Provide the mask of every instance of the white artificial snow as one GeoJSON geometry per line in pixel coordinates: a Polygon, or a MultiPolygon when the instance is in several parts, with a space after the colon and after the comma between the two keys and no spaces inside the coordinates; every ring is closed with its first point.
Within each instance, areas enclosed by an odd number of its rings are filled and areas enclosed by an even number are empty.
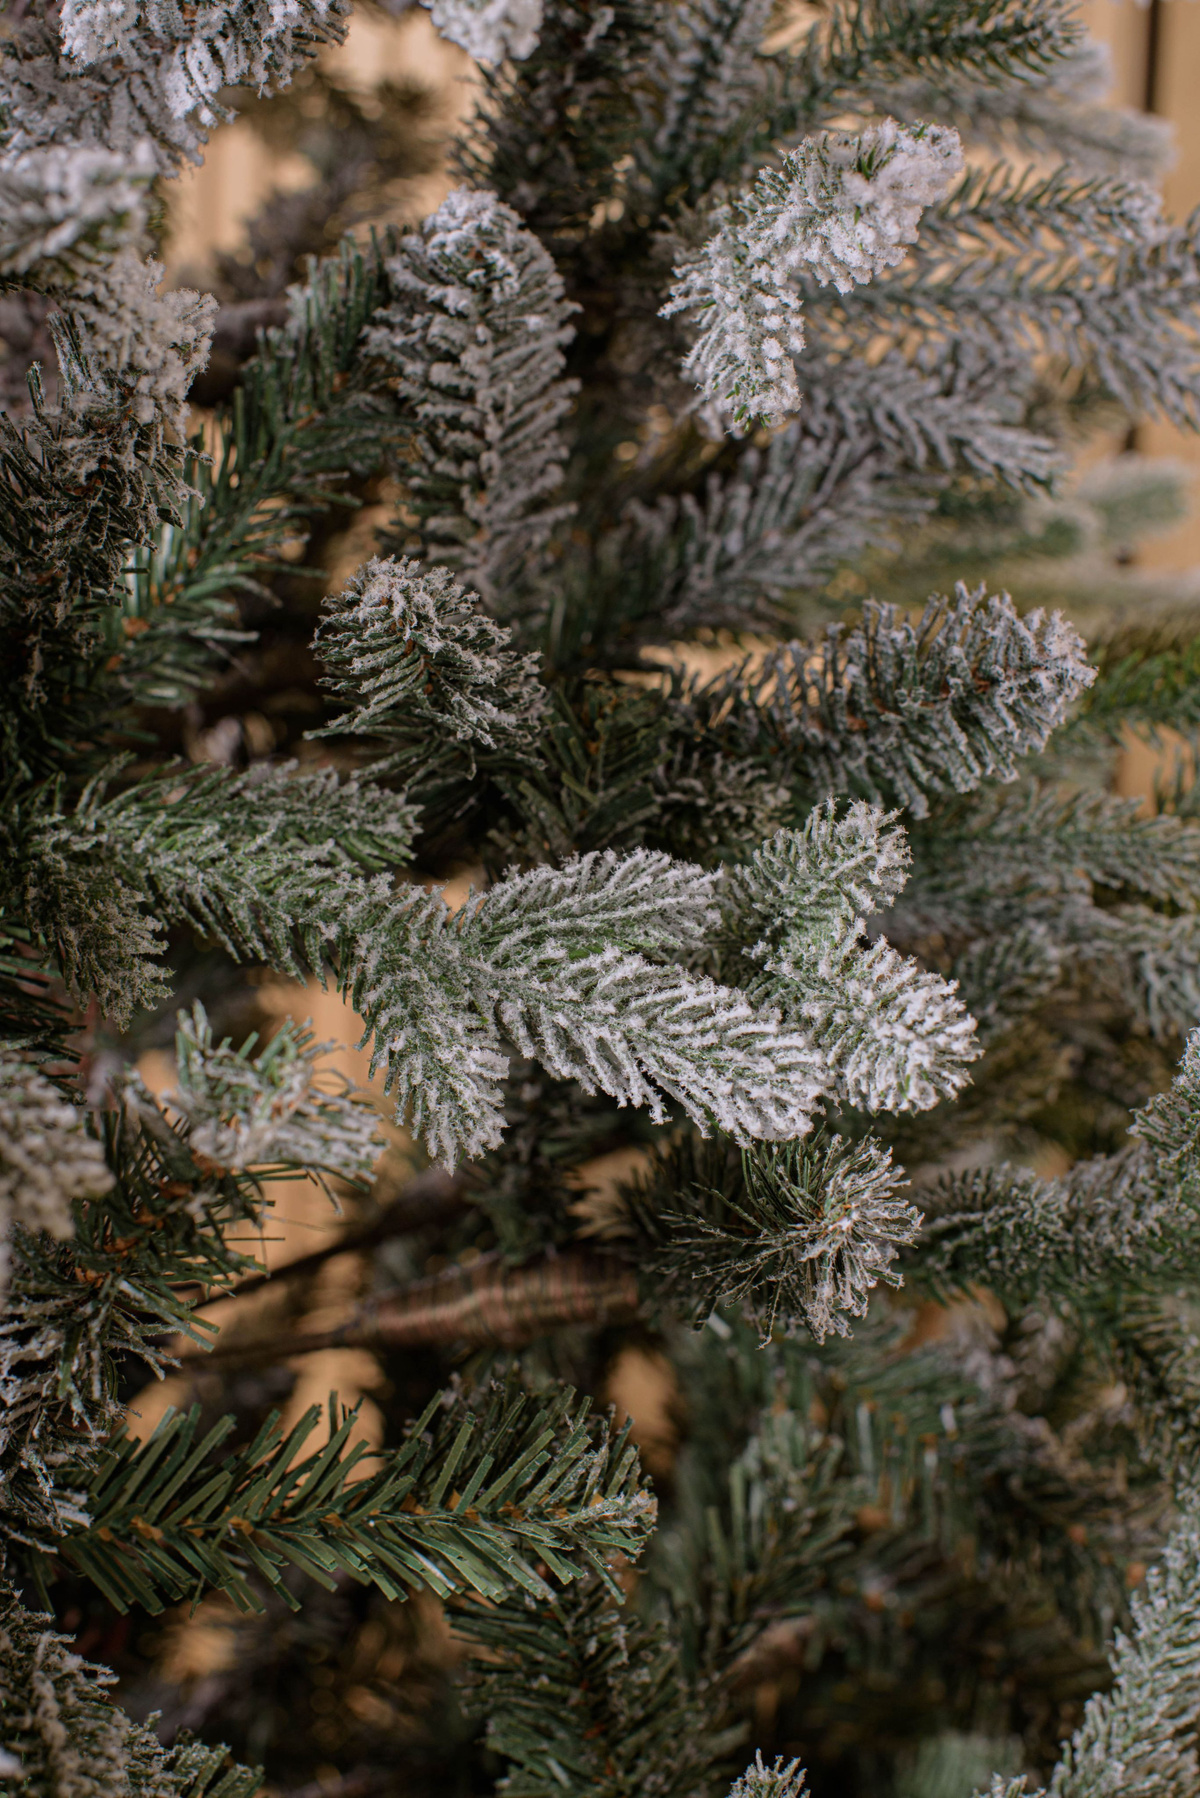
{"type": "Polygon", "coordinates": [[[543,0],[425,0],[437,29],[441,35],[463,48],[478,62],[489,65],[527,58],[536,47],[543,20],[543,0]]]}
{"type": "Polygon", "coordinates": [[[792,361],[804,345],[803,313],[794,282],[803,274],[843,292],[899,263],[914,240],[923,209],[941,197],[964,163],[957,132],[940,126],[904,127],[890,119],[855,136],[832,132],[808,139],[784,158],[780,169],[764,171],[748,194],[723,209],[717,230],[700,251],[679,264],[662,316],[687,313],[700,328],[683,366],[699,387],[706,405],[739,426],[758,419],[776,423],[797,409],[801,400],[792,361]]]}

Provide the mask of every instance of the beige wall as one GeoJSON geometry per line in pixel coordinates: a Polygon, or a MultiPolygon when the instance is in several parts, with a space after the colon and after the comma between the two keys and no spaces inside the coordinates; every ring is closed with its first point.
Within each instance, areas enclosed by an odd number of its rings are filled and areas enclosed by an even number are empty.
{"type": "MultiPolygon", "coordinates": [[[[1200,5],[1194,0],[1161,0],[1159,15],[1159,51],[1156,63],[1156,110],[1172,124],[1177,148],[1176,160],[1164,183],[1165,204],[1170,217],[1181,222],[1200,204],[1200,5]]],[[[1118,104],[1139,106],[1145,93],[1150,9],[1127,0],[1086,0],[1080,11],[1091,34],[1109,45],[1113,57],[1114,85],[1111,99],[1118,104]]],[[[1200,436],[1154,421],[1139,429],[1138,446],[1148,454],[1178,459],[1193,468],[1192,497],[1193,515],[1172,531],[1149,541],[1138,553],[1139,566],[1174,572],[1200,565],[1200,436]]]]}

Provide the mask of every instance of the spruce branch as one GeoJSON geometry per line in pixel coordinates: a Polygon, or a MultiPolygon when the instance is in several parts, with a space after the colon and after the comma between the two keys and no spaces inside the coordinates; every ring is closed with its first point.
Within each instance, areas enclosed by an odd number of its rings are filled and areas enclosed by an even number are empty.
{"type": "Polygon", "coordinates": [[[847,1335],[850,1318],[866,1316],[869,1294],[878,1283],[902,1284],[893,1266],[899,1247],[913,1243],[921,1220],[914,1207],[895,1197],[905,1177],[891,1165],[890,1152],[868,1138],[857,1144],[822,1133],[800,1142],[745,1151],[735,1158],[724,1143],[698,1145],[688,1138],[660,1154],[647,1172],[623,1191],[631,1223],[649,1251],[643,1272],[643,1292],[698,1327],[718,1306],[736,1309],[768,1341],[777,1327],[792,1331],[803,1325],[820,1343],[830,1331],[847,1335]]]}
{"type": "Polygon", "coordinates": [[[170,1360],[163,1339],[176,1332],[204,1340],[193,1312],[199,1292],[230,1287],[241,1273],[259,1265],[225,1239],[233,1226],[260,1222],[270,1179],[301,1172],[362,1178],[376,1155],[369,1114],[346,1093],[318,1086],[315,1065],[320,1053],[309,1034],[288,1025],[253,1060],[214,1040],[200,1008],[182,1021],[177,1043],[180,1084],[166,1112],[133,1075],[125,1078],[117,1107],[100,1114],[108,1188],[91,1202],[76,1202],[70,1243],[22,1229],[14,1242],[11,1289],[0,1326],[0,1515],[10,1536],[50,1552],[55,1534],[83,1516],[82,1474],[121,1415],[114,1390],[113,1364],[129,1357],[160,1373],[170,1360]],[[202,1146],[232,1157],[233,1166],[215,1160],[202,1146]]]}
{"type": "Polygon", "coordinates": [[[85,1111],[71,1101],[18,1048],[0,1046],[0,1301],[8,1285],[11,1236],[14,1226],[61,1240],[70,1239],[74,1230],[73,1206],[77,1200],[98,1199],[110,1189],[114,1178],[106,1165],[99,1141],[88,1131],[85,1111]]]}
{"type": "MultiPolygon", "coordinates": [[[[567,450],[558,430],[570,407],[573,384],[562,380],[563,347],[573,335],[561,277],[546,251],[513,210],[490,193],[458,188],[415,232],[403,238],[386,265],[391,297],[371,319],[362,344],[379,380],[393,391],[411,434],[399,450],[399,469],[426,553],[448,563],[479,589],[486,603],[503,613],[510,585],[535,568],[550,532],[565,510],[545,503],[560,483],[567,450]]],[[[400,520],[391,535],[396,547],[412,547],[412,529],[400,520]]]]}
{"type": "Polygon", "coordinates": [[[972,1021],[946,982],[895,951],[880,937],[868,947],[862,941],[865,918],[892,903],[906,878],[908,853],[901,832],[886,829],[892,819],[857,801],[840,820],[832,800],[813,811],[800,831],[781,831],[726,877],[724,930],[740,983],[758,1003],[779,1006],[786,1019],[808,1028],[828,1067],[831,1091],[872,1111],[926,1109],[964,1085],[967,1065],[977,1054],[972,1021]]]}
{"type": "Polygon", "coordinates": [[[142,142],[131,156],[107,150],[62,146],[30,149],[0,157],[0,284],[60,289],[99,259],[107,259],[127,243],[137,241],[144,227],[147,187],[156,169],[149,143],[142,142]]]}
{"type": "Polygon", "coordinates": [[[376,1586],[392,1600],[421,1584],[441,1596],[466,1589],[494,1599],[515,1587],[546,1600],[552,1591],[537,1563],[563,1585],[590,1571],[615,1590],[606,1562],[618,1552],[636,1554],[654,1518],[654,1501],[640,1481],[635,1452],[625,1438],[588,1418],[589,1404],[567,1388],[545,1402],[496,1385],[468,1404],[434,1396],[400,1448],[380,1454],[376,1472],[361,1465],[372,1453],[351,1439],[357,1413],[338,1418],[331,1398],[328,1443],[316,1453],[300,1454],[320,1418],[313,1406],[285,1438],[274,1413],[250,1445],[222,1458],[217,1451],[235,1422],[227,1417],[201,1435],[199,1406],[184,1414],[170,1412],[144,1444],[119,1439],[96,1469],[87,1495],[88,1525],[68,1532],[57,1550],[90,1578],[120,1611],[135,1603],[156,1612],[164,1603],[212,1587],[226,1591],[243,1610],[260,1609],[259,1580],[295,1607],[283,1575],[290,1565],[332,1589],[338,1572],[376,1586]]]}
{"type": "Polygon", "coordinates": [[[688,1687],[677,1648],[664,1624],[644,1621],[594,1581],[580,1582],[541,1608],[517,1595],[492,1608],[460,1602],[453,1611],[455,1632],[485,1654],[472,1665],[466,1698],[469,1710],[487,1717],[487,1745],[508,1763],[503,1788],[515,1798],[547,1798],[554,1792],[569,1798],[613,1798],[634,1788],[664,1798],[699,1798],[711,1790],[712,1775],[742,1731],[715,1723],[708,1694],[688,1687]]]}
{"type": "MultiPolygon", "coordinates": [[[[1111,1657],[1114,1680],[1112,1691],[1089,1698],[1082,1723],[1067,1744],[1044,1793],[1029,1798],[1109,1798],[1109,1794],[1144,1792],[1182,1798],[1200,1785],[1200,1767],[1195,1744],[1195,1718],[1200,1695],[1200,1633],[1197,1628],[1196,1601],[1200,1586],[1200,1542],[1194,1497],[1189,1495],[1160,1562],[1149,1571],[1144,1589],[1132,1597],[1132,1633],[1116,1632],[1111,1657]]],[[[1024,1778],[1006,1785],[996,1776],[990,1798],[1018,1798],[1027,1789],[1024,1778]]]]}
{"type": "Polygon", "coordinates": [[[931,1213],[910,1263],[914,1276],[941,1291],[960,1291],[974,1281],[990,1287],[1007,1303],[1024,1304],[1041,1298],[1084,1308],[1112,1282],[1133,1284],[1167,1280],[1184,1243],[1192,1242],[1199,1220],[1200,1170],[1194,1121],[1200,1101],[1200,1038],[1193,1032],[1170,1090],[1136,1114],[1130,1131],[1136,1140],[1120,1153],[1080,1162],[1065,1176],[1051,1181],[1012,1167],[976,1169],[944,1177],[930,1193],[931,1213]]]}
{"type": "Polygon", "coordinates": [[[526,59],[536,48],[543,20],[543,0],[423,0],[429,7],[433,22],[440,34],[463,48],[477,61],[486,65],[526,59]]]}
{"type": "Polygon", "coordinates": [[[794,642],[773,653],[753,674],[747,667],[703,684],[679,682],[680,723],[694,730],[710,730],[727,750],[768,757],[814,798],[830,793],[859,793],[877,803],[901,803],[917,819],[926,815],[932,795],[972,791],[986,779],[1016,780],[1021,758],[1041,748],[1094,677],[1077,634],[1060,613],[1018,615],[1010,599],[959,585],[952,599],[933,597],[917,624],[899,622],[895,609],[869,601],[858,627],[830,626],[822,643],[794,642]]]}
{"type": "Polygon", "coordinates": [[[316,54],[320,44],[342,41],[349,0],[300,0],[291,6],[228,4],[228,0],[211,0],[188,15],[142,0],[123,0],[116,6],[100,0],[65,0],[61,17],[62,42],[68,57],[84,67],[113,58],[139,65],[152,58],[158,85],[172,116],[182,119],[195,112],[201,126],[210,127],[226,114],[218,99],[221,88],[243,84],[262,87],[287,84],[295,65],[316,54]]]}
{"type": "Polygon", "coordinates": [[[181,1737],[172,1749],[165,1751],[150,1728],[132,1721],[112,1701],[106,1689],[117,1682],[114,1673],[80,1659],[69,1637],[54,1632],[52,1618],[27,1611],[12,1592],[0,1589],[0,1778],[29,1798],[253,1798],[261,1783],[261,1771],[227,1765],[227,1750],[181,1737]]]}
{"type": "Polygon", "coordinates": [[[889,120],[854,137],[833,134],[811,139],[784,157],[779,170],[764,170],[747,195],[725,208],[716,232],[697,255],[680,263],[662,315],[688,314],[699,333],[683,364],[711,411],[742,429],[755,422],[777,423],[800,407],[800,393],[792,363],[805,344],[799,299],[791,283],[801,270],[820,286],[832,284],[841,294],[901,261],[915,239],[922,210],[940,197],[963,165],[958,135],[939,127],[904,128],[889,120]]]}
{"type": "Polygon", "coordinates": [[[446,730],[458,741],[489,748],[530,745],[547,700],[537,677],[537,658],[509,649],[511,633],[487,617],[474,594],[465,591],[443,568],[423,569],[411,559],[372,559],[342,593],[327,599],[313,647],[327,671],[324,683],[347,710],[315,736],[364,735],[395,751],[421,743],[429,754],[431,730],[436,743],[446,730]]]}
{"type": "Polygon", "coordinates": [[[942,0],[917,6],[838,1],[827,18],[812,26],[799,52],[791,59],[780,58],[769,128],[771,137],[792,135],[816,117],[836,111],[847,99],[868,96],[889,105],[888,96],[911,86],[934,102],[953,99],[967,129],[971,123],[970,100],[978,96],[1011,109],[1047,81],[1052,81],[1078,49],[1082,34],[1075,14],[1060,0],[1048,5],[1019,0],[942,0]]]}
{"type": "Polygon", "coordinates": [[[754,1760],[731,1786],[729,1798],[802,1798],[806,1784],[806,1774],[796,1759],[786,1764],[780,1756],[771,1767],[765,1766],[759,1749],[754,1760]]]}

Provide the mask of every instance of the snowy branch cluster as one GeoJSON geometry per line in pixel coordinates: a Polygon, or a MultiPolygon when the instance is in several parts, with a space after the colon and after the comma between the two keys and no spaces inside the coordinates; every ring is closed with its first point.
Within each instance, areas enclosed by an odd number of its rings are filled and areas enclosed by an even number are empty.
{"type": "Polygon", "coordinates": [[[902,127],[890,119],[858,135],[832,134],[810,139],[784,157],[779,170],[765,170],[747,194],[725,206],[716,231],[698,252],[680,262],[663,314],[687,313],[697,333],[683,364],[713,413],[742,427],[757,421],[779,423],[801,405],[793,361],[805,344],[801,301],[793,282],[800,271],[842,293],[900,262],[915,239],[922,212],[943,196],[964,164],[957,132],[938,126],[902,127]]]}

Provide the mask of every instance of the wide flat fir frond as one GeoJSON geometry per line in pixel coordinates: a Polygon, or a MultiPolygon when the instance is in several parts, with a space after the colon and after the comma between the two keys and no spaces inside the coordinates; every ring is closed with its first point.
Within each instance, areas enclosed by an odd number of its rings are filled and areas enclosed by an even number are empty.
{"type": "MultiPolygon", "coordinates": [[[[455,189],[386,264],[393,298],[373,316],[363,346],[395,394],[412,435],[400,452],[398,469],[426,549],[478,586],[486,602],[502,611],[509,585],[534,562],[562,511],[545,503],[560,483],[567,450],[559,432],[575,389],[562,379],[563,347],[573,335],[561,277],[544,248],[512,209],[486,191],[455,189]]],[[[393,534],[400,547],[412,543],[412,529],[398,524],[393,534]]]]}
{"type": "Polygon", "coordinates": [[[663,948],[695,943],[695,925],[711,904],[711,878],[698,869],[636,854],[629,858],[590,855],[561,871],[537,870],[507,879],[451,916],[436,895],[412,894],[392,900],[367,894],[341,916],[328,941],[342,984],[375,1040],[374,1056],[433,1154],[448,1161],[498,1144],[502,1127],[499,1081],[507,1066],[501,1034],[553,1074],[663,1118],[671,1100],[703,1129],[721,1128],[739,1140],[792,1137],[806,1130],[821,1083],[820,1058],[805,1035],[780,1026],[777,1013],[750,1005],[742,994],[659,960],[663,948]],[[663,909],[649,903],[649,882],[658,883],[663,909]]]}
{"type": "Polygon", "coordinates": [[[697,254],[681,262],[662,314],[688,313],[699,333],[683,364],[708,406],[740,427],[761,420],[775,424],[801,406],[793,362],[805,342],[800,301],[793,284],[799,272],[842,293],[900,262],[914,241],[923,209],[941,197],[963,165],[958,135],[939,127],[903,128],[889,120],[854,137],[828,134],[786,154],[778,170],[764,170],[749,193],[726,208],[718,229],[697,254]]]}

